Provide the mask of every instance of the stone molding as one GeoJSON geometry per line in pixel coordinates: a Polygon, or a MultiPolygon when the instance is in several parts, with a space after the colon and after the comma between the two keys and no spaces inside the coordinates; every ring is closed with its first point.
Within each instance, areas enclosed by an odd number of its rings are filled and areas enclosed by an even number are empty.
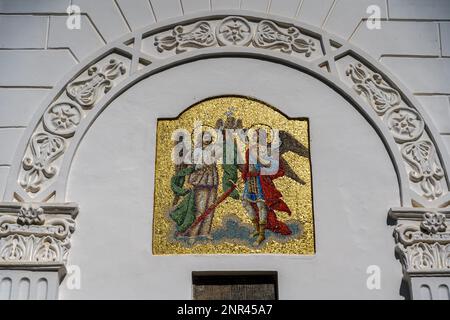
{"type": "Polygon", "coordinates": [[[396,250],[402,264],[404,272],[406,276],[425,276],[440,275],[450,277],[450,208],[442,209],[412,208],[408,211],[407,208],[390,209],[389,216],[398,221],[393,233],[396,243],[396,250]]]}
{"type": "Polygon", "coordinates": [[[58,204],[56,203],[16,203],[12,202],[8,203],[2,202],[0,205],[0,269],[24,269],[55,270],[64,273],[64,267],[66,263],[71,245],[71,237],[75,229],[75,221],[78,211],[78,205],[71,203],[58,204]]]}
{"type": "Polygon", "coordinates": [[[392,208],[389,212],[389,217],[396,220],[397,224],[394,229],[393,235],[396,243],[395,247],[395,251],[402,265],[405,280],[409,283],[410,294],[413,299],[450,299],[450,207],[437,209],[423,208],[392,208]]]}
{"type": "Polygon", "coordinates": [[[378,133],[391,157],[398,177],[403,209],[391,209],[390,216],[399,222],[394,232],[396,247],[406,276],[449,276],[449,212],[445,209],[450,203],[448,171],[450,160],[437,132],[413,95],[380,64],[344,40],[329,34],[320,29],[288,19],[260,14],[228,10],[212,14],[170,19],[131,33],[106,46],[61,80],[35,115],[25,132],[16,152],[3,199],[16,202],[0,203],[0,268],[57,268],[65,266],[70,245],[70,239],[75,227],[74,219],[78,210],[75,204],[64,204],[67,179],[73,157],[84,135],[101,112],[120,94],[141,80],[171,67],[205,58],[242,57],[273,61],[307,73],[322,81],[345,97],[362,114],[378,133]]]}
{"type": "Polygon", "coordinates": [[[24,202],[63,202],[68,174],[73,156],[86,131],[99,114],[119,94],[144,78],[176,65],[209,57],[238,56],[275,61],[309,73],[323,81],[349,99],[377,130],[393,160],[398,175],[403,205],[418,205],[426,207],[446,207],[450,202],[446,170],[447,158],[441,154],[442,146],[438,135],[415,99],[376,62],[343,40],[330,35],[319,29],[295,21],[255,14],[238,15],[232,11],[181,19],[177,18],[132,33],[109,45],[93,56],[73,74],[67,76],[55,90],[55,95],[45,102],[24,135],[17,151],[5,192],[4,200],[24,202]]]}

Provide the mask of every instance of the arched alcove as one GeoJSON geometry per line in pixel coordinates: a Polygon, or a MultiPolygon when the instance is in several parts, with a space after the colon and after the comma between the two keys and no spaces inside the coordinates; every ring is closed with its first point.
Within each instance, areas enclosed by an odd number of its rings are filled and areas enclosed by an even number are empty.
{"type": "MultiPolygon", "coordinates": [[[[396,260],[392,248],[391,228],[386,223],[386,208],[400,206],[399,191],[395,169],[382,142],[376,132],[348,101],[319,81],[306,74],[275,63],[243,58],[218,58],[198,61],[181,65],[141,81],[120,96],[101,114],[85,136],[72,163],[66,196],[69,201],[78,200],[82,214],[77,217],[77,227],[71,250],[70,263],[81,267],[84,287],[78,291],[61,287],[61,297],[74,298],[90,293],[94,296],[122,297],[171,298],[189,299],[191,294],[190,271],[227,270],[278,270],[280,298],[344,297],[400,298],[401,266],[396,260]],[[156,130],[157,118],[175,118],[187,107],[206,98],[221,95],[225,93],[246,94],[272,105],[289,117],[308,117],[310,124],[312,172],[314,202],[316,253],[305,255],[296,254],[282,255],[273,254],[231,255],[200,254],[192,255],[161,255],[152,253],[156,130]],[[366,290],[366,268],[373,263],[378,265],[383,269],[382,290],[366,290]],[[278,84],[278,90],[267,90],[278,84]],[[172,94],[173,87],[177,88],[177,95],[172,94]],[[356,135],[365,139],[352,139],[356,135]],[[301,103],[302,99],[311,103],[301,103]],[[320,277],[322,284],[316,282],[320,277]]],[[[156,193],[156,197],[170,197],[156,193]]]]}

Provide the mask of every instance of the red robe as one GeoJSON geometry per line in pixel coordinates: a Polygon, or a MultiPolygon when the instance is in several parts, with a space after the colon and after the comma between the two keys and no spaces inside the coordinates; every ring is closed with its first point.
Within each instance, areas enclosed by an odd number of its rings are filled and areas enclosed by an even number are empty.
{"type": "MultiPolygon", "coordinates": [[[[278,220],[275,211],[287,212],[291,216],[291,211],[287,205],[282,199],[282,194],[276,187],[273,182],[274,179],[284,176],[284,170],[280,162],[278,170],[274,175],[261,175],[260,172],[249,172],[249,149],[246,152],[246,162],[242,174],[242,180],[247,181],[248,177],[255,176],[259,176],[265,203],[268,208],[266,229],[268,229],[274,232],[284,235],[290,235],[292,232],[286,224],[278,220]]],[[[257,214],[257,218],[259,221],[259,213],[255,202],[251,204],[257,214]]]]}

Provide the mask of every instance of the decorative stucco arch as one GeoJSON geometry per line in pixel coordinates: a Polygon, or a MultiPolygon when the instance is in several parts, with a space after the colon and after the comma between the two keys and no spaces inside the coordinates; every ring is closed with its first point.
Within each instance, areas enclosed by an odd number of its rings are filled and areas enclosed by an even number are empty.
{"type": "MultiPolygon", "coordinates": [[[[70,224],[76,213],[76,205],[65,204],[66,184],[72,160],[83,137],[96,118],[115,98],[141,80],[178,65],[198,60],[222,57],[244,57],[276,62],[309,74],[324,83],[347,99],[364,117],[376,131],[383,142],[393,162],[398,178],[402,208],[391,210],[391,218],[418,221],[444,216],[450,217],[450,212],[445,208],[450,202],[448,169],[450,165],[448,157],[443,156],[444,147],[435,128],[414,97],[388,70],[349,43],[320,29],[288,19],[241,11],[225,11],[207,15],[194,15],[164,21],[129,34],[106,46],[79,65],[60,81],[35,114],[17,148],[3,199],[8,202],[1,211],[19,215],[30,209],[26,204],[38,204],[44,214],[69,214],[70,224]],[[427,218],[429,211],[434,216],[427,218]]],[[[420,235],[425,231],[416,225],[413,231],[418,233],[418,238],[414,240],[404,238],[400,228],[396,237],[403,258],[405,271],[409,273],[422,271],[411,261],[409,249],[420,242],[420,235]]],[[[63,253],[56,260],[64,265],[69,247],[55,241],[63,253]]],[[[444,251],[448,250],[448,238],[441,243],[431,235],[430,242],[445,246],[444,251]]],[[[450,267],[441,263],[425,270],[432,272],[450,267]]],[[[73,231],[73,225],[64,225],[67,229],[67,241],[73,231]]],[[[29,263],[38,265],[42,263],[29,256],[29,263]]],[[[5,236],[15,236],[10,230],[5,236]]],[[[6,223],[15,223],[12,217],[6,223]]]]}
{"type": "MultiPolygon", "coordinates": [[[[80,64],[60,82],[35,114],[17,149],[11,169],[4,200],[64,202],[67,177],[74,154],[85,133],[96,118],[116,97],[142,79],[177,65],[201,59],[220,57],[247,57],[277,62],[305,72],[322,81],[348,99],[376,130],[388,150],[397,172],[401,194],[401,203],[406,206],[443,207],[449,203],[447,165],[448,159],[440,154],[444,149],[435,128],[413,96],[381,65],[356,48],[345,41],[316,28],[294,21],[265,15],[228,11],[205,16],[194,16],[175,19],[134,32],[107,46],[80,64]],[[38,160],[41,143],[32,140],[38,133],[57,137],[53,142],[58,149],[38,160]],[[58,129],[56,124],[50,124],[50,119],[63,109],[74,114],[75,119],[68,129],[58,129]],[[243,39],[226,39],[226,30],[232,23],[241,29],[243,39]],[[413,158],[417,148],[427,148],[425,163],[419,163],[413,158]],[[405,122],[400,123],[393,118],[401,116],[416,122],[400,133],[398,125],[409,125],[405,122]],[[432,173],[426,173],[426,165],[431,169],[432,173]],[[280,38],[275,40],[270,37],[275,34],[280,38]],[[155,50],[148,49],[153,44],[155,50]]],[[[42,134],[39,139],[47,141],[42,134]]]]}

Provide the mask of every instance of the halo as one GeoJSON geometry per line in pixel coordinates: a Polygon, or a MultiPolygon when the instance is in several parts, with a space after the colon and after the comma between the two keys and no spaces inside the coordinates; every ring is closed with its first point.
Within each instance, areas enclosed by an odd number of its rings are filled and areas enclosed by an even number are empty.
{"type": "Polygon", "coordinates": [[[266,124],[262,123],[257,123],[252,125],[249,127],[249,131],[250,129],[254,130],[258,130],[262,129],[266,132],[267,136],[266,135],[267,141],[267,143],[271,143],[273,138],[272,135],[272,127],[266,124]]]}
{"type": "MultiPolygon", "coordinates": [[[[210,144],[212,144],[216,143],[218,137],[217,136],[217,129],[211,126],[207,125],[202,125],[201,128],[201,134],[200,139],[203,139],[205,132],[211,134],[212,140],[210,144]]],[[[197,133],[196,130],[198,128],[194,128],[194,129],[191,133],[191,137],[192,141],[194,144],[195,147],[199,141],[198,142],[199,137],[196,137],[195,134],[197,133]]]]}

